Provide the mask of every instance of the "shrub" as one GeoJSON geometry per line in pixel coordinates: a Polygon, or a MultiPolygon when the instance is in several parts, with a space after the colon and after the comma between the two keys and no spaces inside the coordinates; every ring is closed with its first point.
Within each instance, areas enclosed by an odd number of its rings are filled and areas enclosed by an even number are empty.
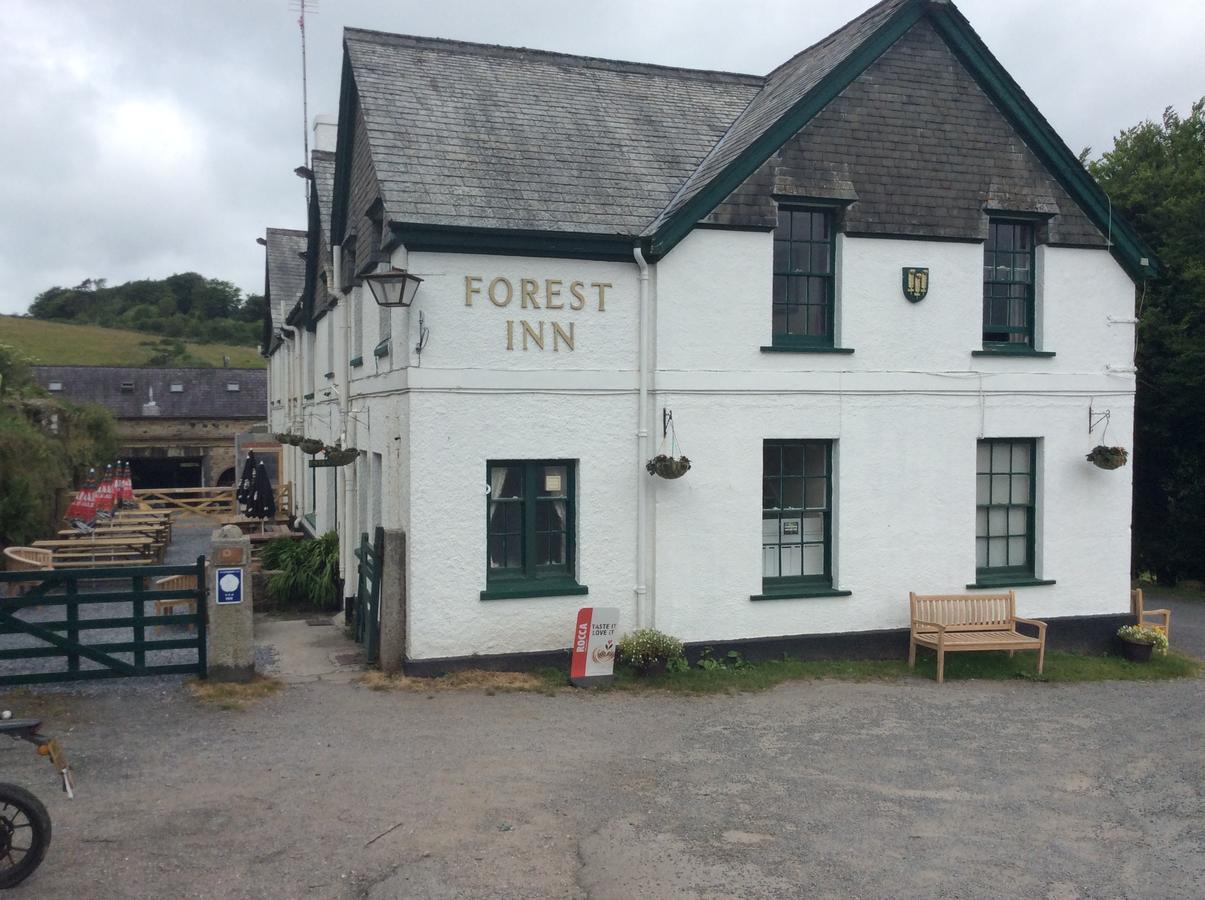
{"type": "Polygon", "coordinates": [[[1138,643],[1152,644],[1157,652],[1165,653],[1169,646],[1166,634],[1160,630],[1146,625],[1127,625],[1120,628],[1117,634],[1120,639],[1138,643]]]}
{"type": "Polygon", "coordinates": [[[619,641],[617,647],[617,658],[620,663],[628,665],[642,672],[668,665],[678,660],[684,659],[683,645],[681,641],[654,629],[643,629],[624,635],[619,641]]]}
{"type": "Polygon", "coordinates": [[[320,609],[329,606],[333,601],[336,580],[338,576],[338,537],[336,532],[328,531],[319,538],[310,540],[276,539],[267,543],[260,555],[262,567],[267,570],[280,570],[268,580],[268,591],[270,598],[283,607],[320,609]]]}

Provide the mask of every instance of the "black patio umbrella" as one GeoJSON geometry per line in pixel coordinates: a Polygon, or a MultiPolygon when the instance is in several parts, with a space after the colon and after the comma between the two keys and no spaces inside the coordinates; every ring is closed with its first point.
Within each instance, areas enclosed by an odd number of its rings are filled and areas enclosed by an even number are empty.
{"type": "Polygon", "coordinates": [[[240,511],[247,513],[247,506],[250,501],[256,475],[256,462],[254,452],[250,450],[247,455],[235,495],[236,505],[240,511]]]}
{"type": "Polygon", "coordinates": [[[262,520],[275,518],[276,512],[276,506],[273,488],[264,462],[260,460],[256,465],[251,488],[245,510],[248,517],[262,520]]]}

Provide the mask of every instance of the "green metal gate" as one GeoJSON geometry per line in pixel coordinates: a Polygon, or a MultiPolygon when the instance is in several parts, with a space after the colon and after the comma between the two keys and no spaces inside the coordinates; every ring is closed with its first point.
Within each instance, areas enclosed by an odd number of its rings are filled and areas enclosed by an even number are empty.
{"type": "Polygon", "coordinates": [[[103,567],[62,570],[0,572],[0,661],[0,685],[9,685],[171,674],[206,674],[206,587],[205,558],[199,556],[194,566],[103,567]],[[18,671],[22,660],[38,661],[37,671],[18,671]],[[161,659],[162,651],[187,651],[172,653],[169,661],[161,659]],[[191,612],[176,612],[191,605],[191,612]],[[192,635],[179,626],[192,627],[192,635]]]}
{"type": "Polygon", "coordinates": [[[368,533],[363,533],[356,554],[358,561],[358,577],[354,620],[356,641],[363,645],[366,661],[371,664],[377,662],[378,652],[381,569],[384,550],[384,528],[377,526],[371,544],[368,533]]]}

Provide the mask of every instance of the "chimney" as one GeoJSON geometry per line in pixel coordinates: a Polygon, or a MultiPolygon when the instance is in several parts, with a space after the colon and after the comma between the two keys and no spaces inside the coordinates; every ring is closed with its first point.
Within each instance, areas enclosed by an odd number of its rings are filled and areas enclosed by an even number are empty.
{"type": "Polygon", "coordinates": [[[319,115],[314,117],[313,130],[313,149],[332,152],[336,151],[337,133],[337,117],[328,115],[319,115]]]}
{"type": "Polygon", "coordinates": [[[155,401],[153,395],[153,388],[148,388],[148,402],[142,405],[142,415],[145,417],[160,415],[160,410],[158,405],[155,401]]]}

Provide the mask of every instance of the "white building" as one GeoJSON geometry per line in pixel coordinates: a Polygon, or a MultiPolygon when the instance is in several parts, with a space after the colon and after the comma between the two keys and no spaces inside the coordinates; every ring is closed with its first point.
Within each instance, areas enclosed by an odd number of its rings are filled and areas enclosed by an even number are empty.
{"type": "Polygon", "coordinates": [[[564,651],[579,605],[619,606],[624,630],[650,624],[690,642],[764,649],[830,650],[904,654],[908,591],[953,592],[1002,585],[1016,587],[1021,614],[1050,620],[1053,645],[1090,644],[1113,632],[1129,605],[1130,470],[1102,471],[1084,460],[1104,426],[1089,431],[1089,414],[1108,413],[1108,442],[1128,446],[1132,432],[1135,286],[1156,264],[1058,137],[949,2],[885,1],[764,77],[686,70],[347,29],[336,154],[315,157],[307,287],[270,359],[273,428],[359,449],[353,466],[312,469],[296,450],[285,468],[313,531],[339,530],[349,586],[360,534],[380,525],[407,533],[406,575],[406,660],[419,671],[469,658],[564,651]],[[409,309],[377,306],[364,277],[394,267],[423,279],[409,309]],[[678,443],[693,467],[671,481],[647,474],[670,412],[678,443]]]}

